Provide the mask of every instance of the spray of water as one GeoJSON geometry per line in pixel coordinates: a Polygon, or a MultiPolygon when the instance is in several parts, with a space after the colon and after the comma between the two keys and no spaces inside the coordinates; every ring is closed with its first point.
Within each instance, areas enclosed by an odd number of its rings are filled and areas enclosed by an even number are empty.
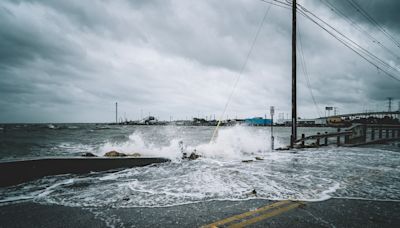
{"type": "Polygon", "coordinates": [[[109,151],[114,150],[128,154],[139,153],[143,156],[151,156],[164,157],[176,160],[182,158],[182,145],[179,143],[183,143],[183,151],[189,153],[194,152],[206,158],[223,159],[243,159],[251,157],[255,155],[261,155],[270,150],[270,141],[264,131],[237,125],[233,127],[221,129],[218,134],[217,138],[212,142],[199,142],[191,144],[186,143],[183,138],[175,137],[176,132],[170,129],[164,132],[167,134],[172,134],[167,138],[170,138],[168,145],[161,146],[149,141],[139,132],[132,133],[127,141],[122,143],[117,143],[107,142],[98,150],[98,155],[102,155],[109,151]]]}

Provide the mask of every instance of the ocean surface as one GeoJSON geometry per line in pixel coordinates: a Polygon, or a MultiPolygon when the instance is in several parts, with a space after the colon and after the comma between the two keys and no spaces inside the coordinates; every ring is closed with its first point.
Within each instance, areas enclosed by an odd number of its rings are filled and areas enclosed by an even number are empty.
{"type": "MultiPolygon", "coordinates": [[[[257,198],[276,200],[287,199],[311,201],[325,200],[333,197],[400,201],[400,143],[396,142],[388,144],[353,148],[338,147],[332,146],[313,149],[289,151],[270,151],[270,127],[252,127],[238,126],[221,128],[214,143],[209,143],[214,127],[146,126],[121,126],[102,124],[14,124],[12,125],[0,125],[0,161],[37,157],[60,156],[79,156],[83,153],[89,152],[101,156],[108,151],[115,150],[126,153],[139,153],[143,156],[165,157],[172,160],[168,163],[121,170],[114,172],[103,172],[84,175],[62,175],[49,177],[12,187],[0,189],[0,204],[6,204],[30,201],[45,204],[52,204],[90,208],[94,211],[98,208],[107,207],[117,208],[124,207],[162,207],[214,200],[244,200],[257,198]],[[180,140],[187,152],[195,151],[203,157],[194,161],[181,160],[180,140]],[[247,163],[241,161],[250,159],[256,161],[247,163]],[[254,188],[258,195],[251,194],[254,188]],[[265,160],[254,160],[256,156],[265,160]]],[[[275,147],[285,146],[289,143],[290,128],[275,127],[275,147]]],[[[299,133],[331,132],[337,130],[332,128],[300,128],[299,133]]]]}

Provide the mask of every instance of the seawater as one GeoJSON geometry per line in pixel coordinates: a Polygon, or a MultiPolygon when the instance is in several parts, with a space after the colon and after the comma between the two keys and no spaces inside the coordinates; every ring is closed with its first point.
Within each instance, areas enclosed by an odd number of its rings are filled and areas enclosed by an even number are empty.
{"type": "MultiPolygon", "coordinates": [[[[40,203],[93,208],[110,207],[114,208],[129,207],[162,207],[214,200],[234,200],[263,199],[280,200],[285,199],[311,201],[325,200],[333,197],[400,201],[400,147],[399,142],[384,145],[350,148],[332,146],[313,149],[286,151],[270,151],[270,132],[268,127],[247,127],[243,126],[223,127],[219,130],[216,141],[209,143],[214,127],[146,126],[122,126],[99,124],[42,124],[40,125],[2,125],[0,129],[0,157],[1,161],[34,157],[57,156],[76,156],[89,152],[100,156],[111,150],[127,153],[139,153],[144,156],[168,157],[172,162],[110,172],[93,173],[84,175],[62,175],[49,177],[12,187],[0,189],[0,204],[5,204],[31,201],[40,203]],[[185,150],[190,153],[194,150],[203,157],[194,161],[181,160],[181,140],[185,150]],[[244,160],[253,160],[253,162],[241,162],[244,160]],[[264,160],[255,160],[257,156],[264,160]],[[251,194],[254,189],[258,194],[251,194]]],[[[274,129],[277,147],[288,145],[290,128],[280,127],[274,129]]],[[[299,128],[300,133],[308,134],[337,130],[326,128],[299,128]]]]}

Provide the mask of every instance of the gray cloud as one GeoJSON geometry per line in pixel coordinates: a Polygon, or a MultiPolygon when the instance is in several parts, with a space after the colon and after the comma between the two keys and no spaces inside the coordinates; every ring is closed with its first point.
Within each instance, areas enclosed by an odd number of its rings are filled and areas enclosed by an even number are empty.
{"type": "MultiPolygon", "coordinates": [[[[167,119],[172,115],[177,119],[200,115],[220,114],[248,52],[259,24],[268,5],[259,1],[238,0],[234,1],[163,1],[159,0],[145,1],[51,1],[31,1],[1,1],[0,6],[0,118],[0,122],[100,122],[113,120],[113,105],[116,100],[120,103],[120,113],[126,113],[127,117],[133,119],[139,118],[141,111],[167,119]]],[[[299,26],[312,89],[321,113],[326,105],[339,107],[340,112],[361,111],[365,109],[384,108],[386,96],[399,98],[400,83],[389,78],[307,20],[299,15],[299,26]]],[[[263,116],[269,104],[277,106],[277,112],[290,112],[291,14],[289,10],[272,6],[228,110],[228,116],[263,116]]],[[[318,1],[301,3],[364,46],[395,66],[399,66],[398,60],[358,33],[342,18],[338,17],[318,1]]],[[[362,6],[393,35],[398,35],[398,4],[395,0],[362,2],[362,6]]],[[[305,77],[299,67],[299,116],[314,117],[318,115],[310,94],[305,77]]],[[[380,39],[384,39],[377,29],[367,21],[348,11],[350,15],[380,39]]],[[[400,55],[399,49],[392,48],[394,52],[400,55]]],[[[337,6],[345,9],[342,2],[337,6]]]]}

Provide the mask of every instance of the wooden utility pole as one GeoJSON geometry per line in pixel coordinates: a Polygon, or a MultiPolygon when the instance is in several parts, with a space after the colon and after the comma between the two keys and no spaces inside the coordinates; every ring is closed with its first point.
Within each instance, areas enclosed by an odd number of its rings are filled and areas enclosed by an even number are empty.
{"type": "Polygon", "coordinates": [[[293,0],[292,7],[292,126],[291,139],[290,146],[293,147],[295,142],[297,138],[297,106],[296,85],[296,61],[297,63],[296,56],[296,5],[296,0],[293,0]]]}

